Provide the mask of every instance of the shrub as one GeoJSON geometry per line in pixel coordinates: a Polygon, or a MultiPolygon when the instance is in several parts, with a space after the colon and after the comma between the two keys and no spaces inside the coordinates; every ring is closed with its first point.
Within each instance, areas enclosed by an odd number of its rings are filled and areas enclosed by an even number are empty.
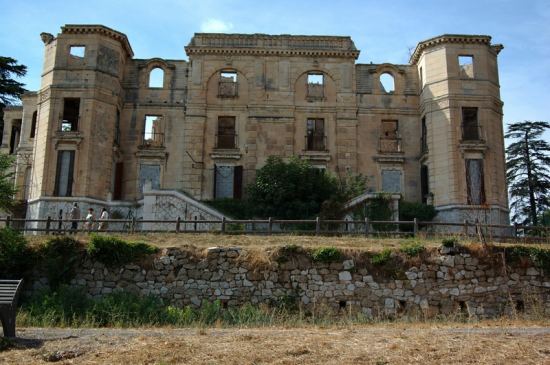
{"type": "Polygon", "coordinates": [[[536,247],[517,246],[513,246],[508,248],[505,250],[507,262],[516,263],[520,262],[522,258],[529,259],[533,263],[535,267],[542,269],[546,274],[550,273],[550,250],[536,247]]]}
{"type": "Polygon", "coordinates": [[[375,254],[371,259],[371,263],[374,265],[380,266],[384,265],[390,261],[392,252],[391,249],[387,248],[385,249],[384,249],[380,252],[375,254]]]}
{"type": "Polygon", "coordinates": [[[314,261],[324,262],[328,263],[329,262],[334,262],[339,260],[342,256],[341,252],[336,248],[334,247],[322,247],[313,251],[311,255],[314,261]]]}
{"type": "Polygon", "coordinates": [[[409,242],[405,242],[401,244],[400,251],[411,257],[414,257],[420,255],[425,249],[425,247],[420,243],[416,241],[411,241],[409,242]]]}
{"type": "Polygon", "coordinates": [[[204,201],[204,203],[212,207],[226,215],[232,218],[237,219],[249,219],[253,218],[251,211],[252,210],[250,204],[248,200],[242,199],[222,198],[208,201],[204,201]]]}
{"type": "Polygon", "coordinates": [[[0,231],[0,277],[6,279],[21,279],[32,267],[34,263],[34,255],[32,251],[28,246],[26,240],[22,234],[9,228],[2,228],[0,231]]]}
{"type": "Polygon", "coordinates": [[[60,284],[69,283],[72,278],[74,277],[76,265],[81,258],[81,243],[70,237],[56,237],[47,241],[39,250],[39,255],[46,272],[51,289],[56,289],[60,284]]]}
{"type": "Polygon", "coordinates": [[[436,209],[431,205],[427,205],[422,203],[414,202],[409,202],[403,201],[399,203],[399,212],[400,220],[411,221],[416,218],[420,221],[431,221],[437,214],[436,209]]]}
{"type": "Polygon", "coordinates": [[[123,265],[127,263],[133,262],[147,255],[152,254],[158,251],[158,248],[149,245],[144,243],[136,242],[128,242],[115,237],[98,235],[92,235],[92,236],[87,248],[87,252],[90,257],[99,261],[109,266],[123,265]]]}
{"type": "Polygon", "coordinates": [[[451,248],[458,247],[459,245],[458,240],[455,238],[446,238],[442,240],[442,246],[447,248],[451,248]]]}
{"type": "MultiPolygon", "coordinates": [[[[369,199],[366,208],[366,216],[372,221],[390,221],[392,217],[393,213],[390,207],[391,196],[388,194],[378,194],[375,198],[369,199]]],[[[373,224],[373,228],[378,231],[386,231],[391,230],[396,228],[394,224],[379,224],[373,224]]]]}
{"type": "Polygon", "coordinates": [[[275,260],[279,263],[283,263],[288,261],[290,257],[291,256],[296,255],[299,253],[303,252],[303,249],[299,246],[294,244],[290,244],[280,247],[277,251],[275,256],[275,260]]]}

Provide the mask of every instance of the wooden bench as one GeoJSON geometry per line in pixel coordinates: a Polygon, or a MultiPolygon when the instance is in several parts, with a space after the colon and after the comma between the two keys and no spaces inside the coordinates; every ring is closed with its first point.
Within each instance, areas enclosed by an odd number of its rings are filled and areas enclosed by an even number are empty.
{"type": "Polygon", "coordinates": [[[18,298],[22,285],[23,280],[0,280],[0,319],[2,323],[4,337],[15,337],[16,308],[18,298]]]}

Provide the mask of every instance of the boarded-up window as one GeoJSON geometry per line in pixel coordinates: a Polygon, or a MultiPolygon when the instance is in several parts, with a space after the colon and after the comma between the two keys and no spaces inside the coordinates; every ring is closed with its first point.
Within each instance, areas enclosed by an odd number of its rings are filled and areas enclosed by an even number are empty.
{"type": "Polygon", "coordinates": [[[402,172],[399,170],[382,170],[382,191],[386,192],[395,193],[400,193],[402,189],[401,188],[401,180],[402,172]]]}
{"type": "Polygon", "coordinates": [[[475,205],[480,205],[485,203],[484,181],[483,160],[481,159],[466,159],[466,180],[467,184],[468,204],[475,205]]]}
{"type": "Polygon", "coordinates": [[[72,196],[73,177],[74,171],[74,163],[75,151],[60,150],[58,152],[57,165],[55,185],[54,192],[54,196],[72,196]]]}
{"type": "Polygon", "coordinates": [[[478,112],[478,109],[474,107],[463,107],[462,110],[462,122],[463,136],[463,140],[467,141],[474,140],[479,140],[478,112]]]}
{"type": "Polygon", "coordinates": [[[64,100],[63,115],[61,125],[61,131],[66,132],[77,131],[78,129],[79,114],[80,106],[80,98],[65,98],[64,100]]]}
{"type": "Polygon", "coordinates": [[[459,58],[458,59],[460,71],[460,76],[463,78],[474,78],[473,57],[474,56],[468,55],[461,55],[457,57],[459,58]]]}
{"type": "Polygon", "coordinates": [[[218,119],[218,124],[217,139],[216,148],[225,149],[232,149],[236,148],[236,140],[235,117],[233,116],[219,116],[218,119]]]}
{"type": "Polygon", "coordinates": [[[307,122],[306,147],[306,150],[311,151],[325,151],[326,149],[325,139],[324,124],[324,119],[315,118],[317,119],[308,119],[307,122]]]}
{"type": "Polygon", "coordinates": [[[242,186],[243,170],[242,166],[225,166],[215,165],[214,172],[214,199],[231,198],[240,199],[242,196],[242,186]]]}
{"type": "Polygon", "coordinates": [[[150,183],[152,189],[156,190],[160,189],[160,165],[140,164],[139,184],[140,192],[143,192],[144,186],[148,183],[150,183]]]}

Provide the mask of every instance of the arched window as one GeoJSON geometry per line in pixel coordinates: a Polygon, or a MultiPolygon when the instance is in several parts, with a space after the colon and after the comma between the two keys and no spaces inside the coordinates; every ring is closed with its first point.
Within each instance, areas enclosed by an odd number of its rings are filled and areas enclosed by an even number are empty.
{"type": "Polygon", "coordinates": [[[30,138],[34,138],[35,137],[35,133],[37,120],[37,111],[36,111],[32,114],[31,127],[30,134],[30,138]]]}
{"type": "Polygon", "coordinates": [[[395,90],[395,85],[394,78],[391,74],[386,72],[380,75],[380,87],[382,92],[389,94],[393,94],[395,90]]]}
{"type": "Polygon", "coordinates": [[[155,67],[150,71],[149,78],[149,87],[152,88],[162,88],[164,85],[164,71],[163,69],[159,67],[155,67]]]}

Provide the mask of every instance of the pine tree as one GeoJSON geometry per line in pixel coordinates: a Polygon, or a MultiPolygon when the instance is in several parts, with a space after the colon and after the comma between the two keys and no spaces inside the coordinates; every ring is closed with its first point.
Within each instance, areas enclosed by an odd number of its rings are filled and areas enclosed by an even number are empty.
{"type": "Polygon", "coordinates": [[[550,208],[550,144],[540,137],[550,127],[550,123],[542,121],[526,121],[514,123],[509,125],[505,138],[514,140],[506,149],[507,159],[506,165],[507,171],[507,179],[511,201],[510,206],[512,210],[512,220],[519,223],[535,225],[539,223],[539,216],[546,210],[550,208]]]}
{"type": "Polygon", "coordinates": [[[26,90],[23,88],[24,84],[14,80],[13,77],[23,77],[26,73],[26,66],[17,64],[17,60],[13,59],[14,58],[0,56],[0,108],[6,105],[10,105],[17,101],[26,90]]]}

